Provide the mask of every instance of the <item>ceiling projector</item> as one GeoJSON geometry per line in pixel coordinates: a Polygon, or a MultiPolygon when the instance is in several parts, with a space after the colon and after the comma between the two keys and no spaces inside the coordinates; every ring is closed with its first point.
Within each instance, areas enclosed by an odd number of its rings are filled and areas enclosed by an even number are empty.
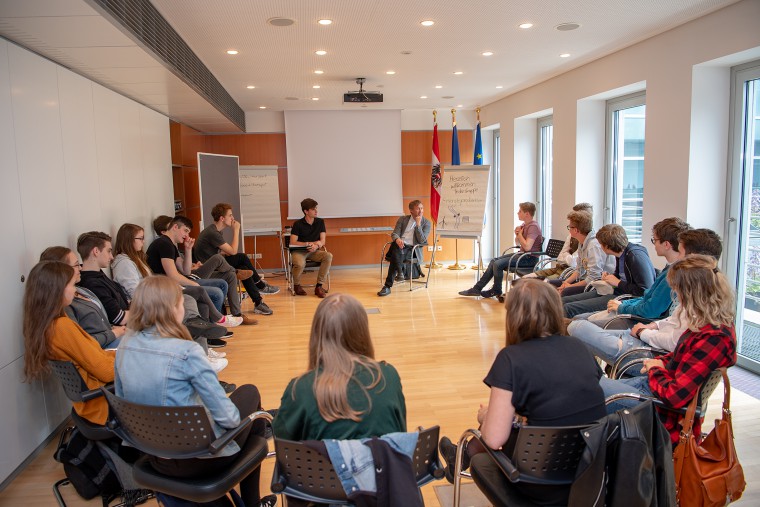
{"type": "Polygon", "coordinates": [[[381,92],[371,91],[363,91],[363,84],[366,79],[364,78],[357,78],[356,82],[360,87],[358,91],[351,91],[344,94],[343,99],[343,103],[379,103],[383,102],[383,95],[381,92]]]}

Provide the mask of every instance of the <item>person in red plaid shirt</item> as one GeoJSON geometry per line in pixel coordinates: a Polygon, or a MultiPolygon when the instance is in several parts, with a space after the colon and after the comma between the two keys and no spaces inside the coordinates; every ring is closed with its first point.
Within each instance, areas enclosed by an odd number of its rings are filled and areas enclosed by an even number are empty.
{"type": "MultiPolygon", "coordinates": [[[[700,387],[714,370],[736,364],[736,343],[734,323],[734,293],[725,277],[717,268],[717,263],[713,257],[693,254],[674,263],[668,272],[667,281],[678,297],[688,328],[679,339],[674,351],[654,359],[645,360],[642,371],[646,376],[617,380],[613,380],[603,377],[600,382],[606,398],[613,394],[636,392],[657,398],[674,408],[685,407],[698,392],[700,387]]],[[[660,411],[661,420],[669,432],[674,446],[678,444],[681,414],[667,411],[660,411]]],[[[635,402],[620,401],[607,406],[607,412],[612,413],[635,402]]],[[[693,434],[700,435],[701,421],[695,421],[693,434]]]]}

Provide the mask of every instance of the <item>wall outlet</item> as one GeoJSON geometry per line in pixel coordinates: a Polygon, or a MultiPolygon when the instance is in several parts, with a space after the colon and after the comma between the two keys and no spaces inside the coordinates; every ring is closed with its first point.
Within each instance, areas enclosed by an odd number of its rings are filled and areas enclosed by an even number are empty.
{"type": "Polygon", "coordinates": [[[261,253],[257,253],[253,255],[253,258],[256,259],[262,259],[263,255],[261,253]]]}
{"type": "Polygon", "coordinates": [[[428,252],[432,252],[434,249],[434,247],[432,246],[428,246],[427,249],[428,252]]]}
{"type": "Polygon", "coordinates": [[[437,251],[442,251],[442,245],[437,245],[437,251]]]}

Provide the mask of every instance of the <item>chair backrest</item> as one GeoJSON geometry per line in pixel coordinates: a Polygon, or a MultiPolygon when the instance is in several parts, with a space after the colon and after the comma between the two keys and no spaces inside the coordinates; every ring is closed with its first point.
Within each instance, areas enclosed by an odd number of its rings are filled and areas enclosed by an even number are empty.
{"type": "Polygon", "coordinates": [[[545,250],[547,256],[553,258],[557,258],[564,245],[565,240],[555,239],[548,239],[548,241],[545,250]]]}
{"type": "Polygon", "coordinates": [[[706,412],[709,399],[712,394],[722,381],[722,369],[720,368],[713,371],[702,385],[699,392],[698,413],[700,417],[703,417],[706,412]]]}
{"type": "MultiPolygon", "coordinates": [[[[299,493],[298,497],[317,502],[348,501],[341,482],[328,457],[323,455],[304,443],[285,440],[275,438],[275,446],[277,466],[272,485],[272,492],[299,493]]],[[[439,432],[439,425],[420,430],[413,457],[412,464],[418,486],[426,484],[432,480],[443,477],[443,469],[440,464],[437,451],[439,432]]]]}
{"type": "Polygon", "coordinates": [[[108,427],[123,440],[146,454],[168,458],[182,459],[209,455],[209,447],[216,437],[203,405],[178,407],[144,405],[130,402],[111,393],[103,390],[110,409],[108,427]]]}
{"type": "Polygon", "coordinates": [[[54,361],[52,360],[48,362],[54,374],[61,383],[67,398],[73,402],[82,402],[101,395],[99,391],[95,390],[93,394],[97,393],[96,395],[86,396],[82,395],[89,392],[88,387],[74,364],[70,361],[54,361]]]}
{"type": "Polygon", "coordinates": [[[569,484],[573,482],[580,459],[587,445],[580,432],[589,426],[557,427],[540,427],[522,426],[518,433],[511,460],[519,472],[518,480],[522,482],[537,483],[569,484]]]}

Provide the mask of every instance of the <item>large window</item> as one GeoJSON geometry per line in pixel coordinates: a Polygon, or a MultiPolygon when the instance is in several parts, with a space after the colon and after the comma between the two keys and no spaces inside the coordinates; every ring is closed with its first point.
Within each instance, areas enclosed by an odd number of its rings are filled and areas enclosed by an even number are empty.
{"type": "Polygon", "coordinates": [[[646,107],[644,94],[635,94],[607,102],[607,152],[608,164],[605,207],[608,221],[622,225],[626,231],[630,242],[641,243],[644,187],[645,147],[645,129],[646,107]]]}
{"type": "Polygon", "coordinates": [[[731,127],[732,131],[731,162],[731,181],[729,211],[730,223],[735,225],[735,233],[732,227],[726,242],[729,271],[734,275],[737,289],[737,328],[739,364],[760,373],[760,61],[732,69],[732,104],[731,127]]]}
{"type": "Polygon", "coordinates": [[[552,154],[553,132],[553,116],[548,116],[537,120],[538,133],[537,180],[538,197],[537,208],[537,220],[541,227],[544,237],[552,237],[551,224],[552,200],[552,154]]]}

